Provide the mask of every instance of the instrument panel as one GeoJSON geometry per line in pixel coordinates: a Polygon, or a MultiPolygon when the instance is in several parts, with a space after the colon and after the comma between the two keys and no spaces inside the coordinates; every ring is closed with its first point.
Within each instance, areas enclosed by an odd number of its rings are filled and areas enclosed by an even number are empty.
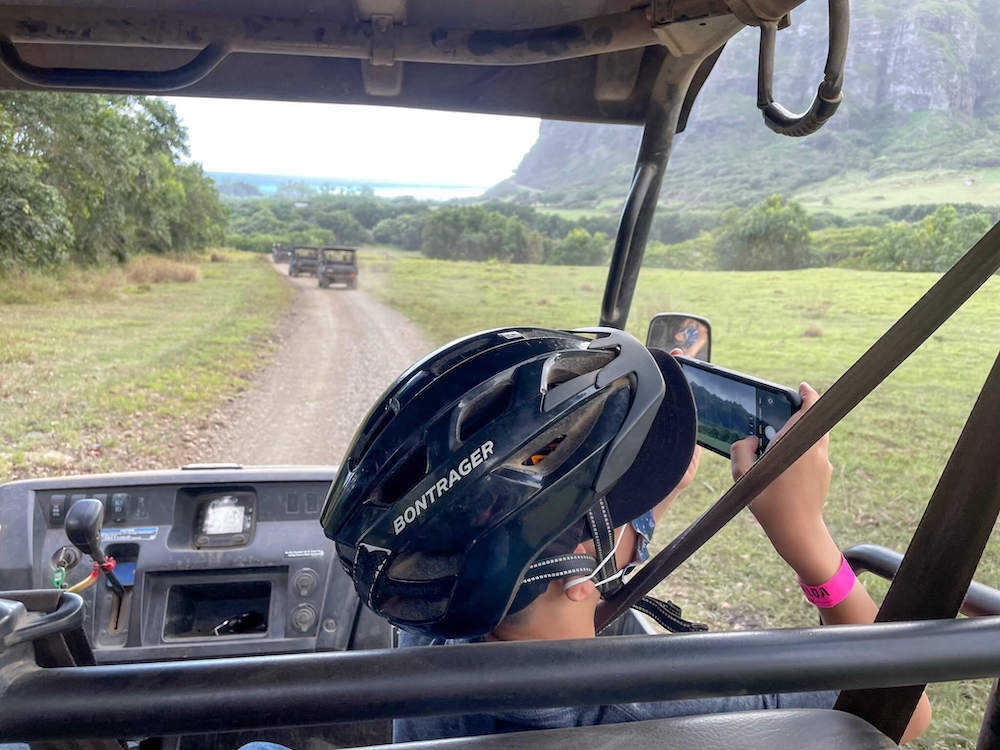
{"type": "Polygon", "coordinates": [[[17,481],[0,486],[0,590],[53,587],[53,575],[59,565],[66,567],[64,586],[83,584],[93,568],[89,558],[81,559],[65,536],[65,517],[76,501],[93,497],[105,505],[101,545],[116,562],[116,573],[126,592],[120,596],[101,578],[80,592],[86,606],[86,629],[98,663],[389,647],[390,627],[359,604],[353,585],[336,559],[333,543],[324,536],[318,518],[336,467],[291,467],[210,468],[17,481]]]}

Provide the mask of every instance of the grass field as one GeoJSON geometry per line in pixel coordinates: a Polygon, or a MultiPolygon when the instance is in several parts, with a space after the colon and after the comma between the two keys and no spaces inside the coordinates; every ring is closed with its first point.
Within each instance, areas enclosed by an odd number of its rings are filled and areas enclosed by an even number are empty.
{"type": "MultiPolygon", "coordinates": [[[[830,455],[836,469],[825,515],[840,546],[873,541],[903,551],[1000,345],[1000,278],[994,278],[945,326],[832,432],[830,455]]],[[[714,325],[713,361],[793,387],[805,379],[822,392],[900,315],[937,279],[936,275],[824,270],[746,273],[688,272],[648,269],[641,274],[628,329],[642,338],[651,315],[663,311],[687,311],[707,315],[714,325]]],[[[570,327],[597,323],[605,269],[445,262],[378,255],[365,265],[366,285],[384,301],[409,315],[436,344],[487,327],[518,324],[570,327]]],[[[683,606],[687,617],[706,622],[716,629],[814,625],[817,617],[750,514],[744,511],[657,591],[683,606]]],[[[914,747],[973,748],[989,685],[983,682],[931,686],[935,717],[930,731],[914,747]]],[[[658,546],[667,543],[730,485],[728,461],[706,452],[696,482],[683,494],[655,535],[658,546]]],[[[992,586],[1000,586],[1000,564],[995,533],[976,578],[992,586]]],[[[886,585],[868,578],[869,589],[878,601],[884,594],[886,585]]]]}
{"type": "Polygon", "coordinates": [[[19,477],[159,467],[179,445],[182,430],[216,406],[221,398],[242,388],[251,372],[268,360],[271,333],[290,299],[292,289],[254,255],[215,252],[213,261],[169,265],[141,258],[122,269],[68,272],[62,276],[29,274],[0,281],[0,482],[19,477]]]}
{"type": "Polygon", "coordinates": [[[828,212],[847,217],[852,215],[878,211],[905,205],[968,203],[993,206],[1000,205],[1000,168],[959,170],[930,170],[897,173],[878,179],[862,173],[840,175],[825,182],[812,185],[790,196],[801,203],[810,212],[828,212]]]}

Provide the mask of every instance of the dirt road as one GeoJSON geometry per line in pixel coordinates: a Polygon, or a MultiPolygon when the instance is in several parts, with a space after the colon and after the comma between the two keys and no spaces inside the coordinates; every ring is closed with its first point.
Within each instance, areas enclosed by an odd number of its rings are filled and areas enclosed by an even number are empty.
{"type": "MultiPolygon", "coordinates": [[[[417,328],[403,315],[375,301],[363,288],[348,290],[341,288],[319,289],[314,276],[289,279],[297,288],[290,315],[282,324],[281,343],[272,364],[257,378],[256,385],[224,408],[213,420],[220,428],[213,441],[210,460],[255,464],[322,464],[339,463],[359,423],[379,395],[407,366],[432,349],[417,328]]],[[[274,265],[275,272],[285,274],[285,265],[274,265]]]]}

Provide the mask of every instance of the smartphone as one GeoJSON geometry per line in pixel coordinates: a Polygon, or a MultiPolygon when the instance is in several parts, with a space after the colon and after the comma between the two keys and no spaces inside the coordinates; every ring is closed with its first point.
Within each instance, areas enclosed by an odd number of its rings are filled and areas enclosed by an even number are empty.
{"type": "Polygon", "coordinates": [[[759,438],[758,457],[762,454],[767,445],[786,422],[801,406],[801,399],[796,391],[703,361],[684,356],[676,356],[692,390],[697,408],[697,443],[705,448],[728,458],[731,444],[754,434],[759,438]]]}

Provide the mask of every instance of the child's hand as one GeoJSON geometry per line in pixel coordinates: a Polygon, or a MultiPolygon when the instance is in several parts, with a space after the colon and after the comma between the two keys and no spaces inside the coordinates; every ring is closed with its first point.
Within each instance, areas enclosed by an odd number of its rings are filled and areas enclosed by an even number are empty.
{"type": "MultiPolygon", "coordinates": [[[[840,563],[839,553],[829,536],[822,518],[822,512],[832,473],[832,466],[828,459],[828,434],[824,436],[752,501],[750,508],[778,552],[806,582],[823,582],[835,573],[840,563]]],[[[754,463],[758,439],[751,437],[732,444],[731,453],[732,473],[735,480],[741,477],[754,463]]],[[[780,440],[789,429],[820,398],[815,390],[804,382],[798,389],[803,400],[802,407],[777,434],[772,442],[780,440]]]]}

